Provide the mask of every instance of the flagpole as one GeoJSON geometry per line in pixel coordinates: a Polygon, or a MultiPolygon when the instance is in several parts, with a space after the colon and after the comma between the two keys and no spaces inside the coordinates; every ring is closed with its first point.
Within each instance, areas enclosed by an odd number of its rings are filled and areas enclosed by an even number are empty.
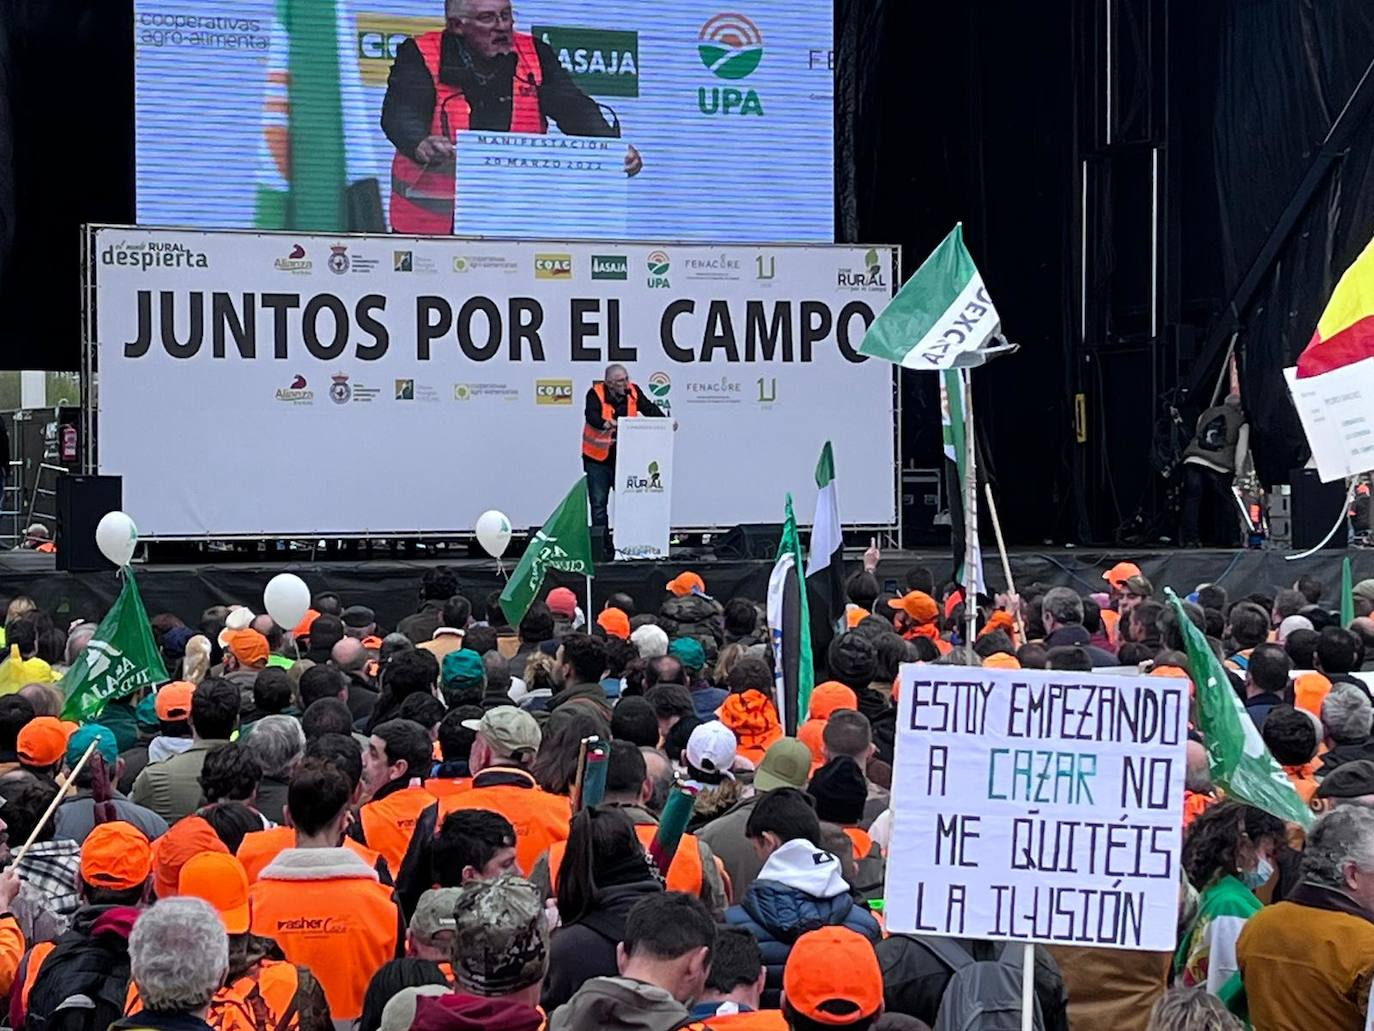
{"type": "Polygon", "coordinates": [[[965,501],[964,508],[965,527],[964,588],[965,620],[964,645],[971,648],[977,633],[978,537],[976,453],[970,373],[968,369],[960,369],[965,403],[963,412],[966,461],[965,501]]]}
{"type": "MultiPolygon", "coordinates": [[[[985,493],[989,512],[1008,590],[1011,594],[1016,595],[1016,589],[1008,558],[995,501],[990,482],[985,482],[985,493]]],[[[1016,606],[1015,621],[1019,636],[1019,645],[1027,642],[1024,621],[1019,605],[1016,606]]]]}
{"type": "Polygon", "coordinates": [[[590,633],[590,628],[595,622],[595,615],[592,610],[592,578],[588,574],[585,578],[587,608],[586,613],[586,630],[590,633]]]}

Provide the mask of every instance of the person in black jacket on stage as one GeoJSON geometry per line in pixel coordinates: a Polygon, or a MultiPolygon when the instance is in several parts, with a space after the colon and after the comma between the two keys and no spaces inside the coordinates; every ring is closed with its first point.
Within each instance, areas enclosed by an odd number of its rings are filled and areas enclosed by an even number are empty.
{"type": "Polygon", "coordinates": [[[614,479],[616,428],[619,419],[639,416],[664,417],[665,413],[630,381],[627,370],[622,365],[612,364],[605,369],[603,381],[595,383],[587,392],[584,407],[584,423],[582,443],[583,466],[587,475],[592,527],[607,526],[607,506],[614,479]]]}

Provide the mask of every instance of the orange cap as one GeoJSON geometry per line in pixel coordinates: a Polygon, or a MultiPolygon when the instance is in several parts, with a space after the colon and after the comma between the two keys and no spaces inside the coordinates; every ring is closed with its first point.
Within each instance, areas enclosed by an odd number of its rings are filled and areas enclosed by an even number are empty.
{"type": "Polygon", "coordinates": [[[1122,586],[1125,580],[1133,576],[1138,576],[1142,575],[1140,568],[1135,563],[1125,562],[1119,562],[1102,574],[1102,578],[1110,583],[1114,588],[1122,586]]]}
{"type": "Polygon", "coordinates": [[[192,700],[195,690],[195,685],[188,681],[174,681],[159,688],[155,702],[155,710],[158,720],[173,722],[187,719],[190,715],[192,700]]]}
{"type": "Polygon", "coordinates": [[[294,637],[308,636],[312,625],[314,621],[321,614],[317,611],[312,609],[308,609],[305,615],[297,625],[291,630],[294,637]]]}
{"type": "Polygon", "coordinates": [[[705,584],[701,577],[695,573],[690,571],[681,573],[667,584],[667,590],[679,597],[687,596],[695,591],[696,593],[705,594],[705,584]]]}
{"type": "Polygon", "coordinates": [[[981,664],[985,668],[1020,670],[1021,665],[1016,657],[1003,652],[997,652],[983,658],[981,664]]]}
{"type": "Polygon", "coordinates": [[[836,709],[857,709],[857,697],[854,691],[843,683],[834,680],[821,683],[814,688],[810,698],[808,716],[813,719],[827,719],[836,709]]]}
{"type": "Polygon", "coordinates": [[[597,618],[597,624],[605,630],[608,635],[623,640],[628,640],[630,633],[630,623],[629,618],[623,610],[616,608],[609,608],[602,611],[597,618]]]}
{"type": "Polygon", "coordinates": [[[82,844],[80,855],[80,875],[85,882],[93,887],[123,890],[143,884],[148,878],[152,862],[152,848],[146,836],[136,827],[124,821],[114,821],[96,825],[82,844]]]}
{"type": "Polygon", "coordinates": [[[67,739],[70,733],[58,718],[49,716],[41,716],[29,721],[20,731],[17,737],[17,753],[19,761],[26,766],[40,768],[53,766],[65,757],[67,739]]]}
{"type": "Polygon", "coordinates": [[[180,820],[158,839],[154,847],[154,889],[159,899],[177,895],[182,867],[194,857],[205,852],[227,854],[228,850],[209,823],[200,816],[192,815],[180,820]]]}
{"type": "Polygon", "coordinates": [[[914,590],[889,603],[894,607],[904,612],[918,623],[931,623],[939,616],[939,606],[930,595],[918,590],[914,590]]]}
{"type": "Polygon", "coordinates": [[[846,606],[845,617],[846,625],[848,629],[854,629],[867,617],[873,613],[857,605],[850,604],[846,606]]]}
{"type": "Polygon", "coordinates": [[[265,636],[259,632],[250,628],[236,630],[227,630],[221,636],[221,641],[225,649],[233,654],[242,665],[255,667],[265,665],[270,655],[270,646],[265,636]]]}
{"type": "Polygon", "coordinates": [[[192,857],[181,868],[178,883],[178,894],[200,898],[210,903],[219,914],[228,934],[245,934],[250,928],[249,885],[243,864],[232,855],[207,852],[192,857]]]}
{"type": "Polygon", "coordinates": [[[783,978],[783,993],[789,1004],[802,1016],[820,1025],[842,1027],[878,1013],[883,1003],[883,979],[874,948],[866,937],[840,926],[829,926],[800,935],[788,955],[783,978]]]}

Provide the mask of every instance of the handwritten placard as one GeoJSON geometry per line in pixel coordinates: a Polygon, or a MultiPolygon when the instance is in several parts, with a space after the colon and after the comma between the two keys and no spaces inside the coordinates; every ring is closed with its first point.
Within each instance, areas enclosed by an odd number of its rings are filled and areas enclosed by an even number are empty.
{"type": "Polygon", "coordinates": [[[894,811],[886,881],[886,921],[889,932],[1166,951],[1175,947],[1189,681],[1174,678],[908,665],[902,668],[892,792],[894,811]]]}

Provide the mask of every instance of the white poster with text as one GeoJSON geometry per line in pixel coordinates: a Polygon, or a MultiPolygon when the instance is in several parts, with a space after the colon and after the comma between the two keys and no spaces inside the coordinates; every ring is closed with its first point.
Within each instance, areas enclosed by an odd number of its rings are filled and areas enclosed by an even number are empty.
{"type": "Polygon", "coordinates": [[[667,557],[672,521],[674,434],[672,418],[637,417],[618,420],[616,447],[614,545],[616,559],[655,559],[667,557]]]}

